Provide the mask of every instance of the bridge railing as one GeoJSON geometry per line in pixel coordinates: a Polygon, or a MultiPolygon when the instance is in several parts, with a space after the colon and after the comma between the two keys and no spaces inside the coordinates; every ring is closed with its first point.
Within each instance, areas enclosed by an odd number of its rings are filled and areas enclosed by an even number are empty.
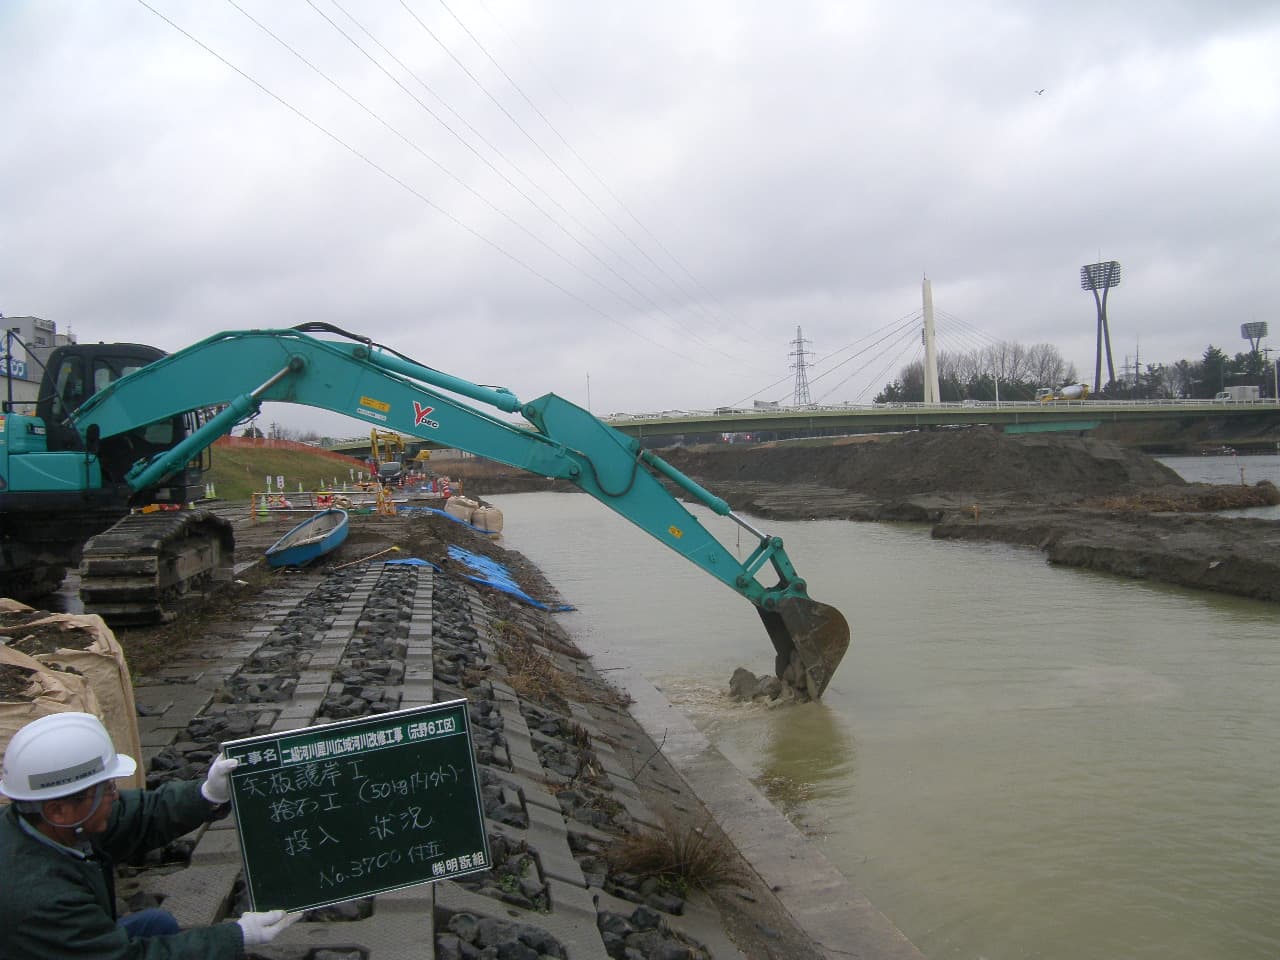
{"type": "Polygon", "coordinates": [[[637,421],[653,421],[705,420],[720,417],[731,419],[747,416],[765,418],[792,418],[799,414],[897,410],[946,410],[951,409],[1030,410],[1067,407],[1086,408],[1116,407],[1133,409],[1182,407],[1195,408],[1236,409],[1249,406],[1275,408],[1278,400],[1271,398],[1237,401],[1177,398],[1157,398],[1142,400],[1132,400],[1092,397],[1087,399],[1023,400],[969,400],[928,403],[916,401],[868,403],[817,404],[774,408],[718,408],[706,410],[627,413],[613,413],[602,417],[607,422],[625,424],[637,421]]]}

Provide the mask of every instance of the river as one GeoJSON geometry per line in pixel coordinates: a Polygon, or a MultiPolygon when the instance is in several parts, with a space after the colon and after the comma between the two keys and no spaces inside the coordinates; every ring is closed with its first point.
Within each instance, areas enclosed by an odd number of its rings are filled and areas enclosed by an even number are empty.
{"type": "MultiPolygon", "coordinates": [[[[802,828],[843,872],[931,958],[1078,960],[1082,958],[1271,958],[1280,953],[1280,761],[1280,652],[1276,606],[1047,565],[1033,549],[931,540],[927,527],[823,521],[763,523],[768,532],[782,536],[813,597],[841,608],[851,623],[854,640],[822,703],[790,709],[731,703],[724,694],[734,666],[769,673],[773,651],[751,606],[588,498],[551,493],[493,498],[505,513],[506,545],[532,558],[578,610],[562,620],[601,667],[620,661],[636,665],[802,828]]],[[[1237,457],[1167,461],[1191,480],[1218,470],[1225,482],[1239,482],[1237,457]]],[[[1249,482],[1280,478],[1280,456],[1243,459],[1249,482]]],[[[699,515],[729,546],[737,543],[737,528],[719,518],[699,515]]]]}

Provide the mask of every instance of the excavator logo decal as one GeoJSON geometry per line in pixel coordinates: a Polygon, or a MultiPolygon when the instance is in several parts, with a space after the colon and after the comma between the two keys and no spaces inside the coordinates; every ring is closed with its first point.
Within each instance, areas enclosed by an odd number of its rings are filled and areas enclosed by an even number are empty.
{"type": "Polygon", "coordinates": [[[432,429],[437,429],[439,426],[438,422],[429,418],[429,414],[433,412],[434,408],[430,406],[423,406],[417,400],[413,401],[414,410],[415,426],[420,426],[424,425],[432,429]]]}

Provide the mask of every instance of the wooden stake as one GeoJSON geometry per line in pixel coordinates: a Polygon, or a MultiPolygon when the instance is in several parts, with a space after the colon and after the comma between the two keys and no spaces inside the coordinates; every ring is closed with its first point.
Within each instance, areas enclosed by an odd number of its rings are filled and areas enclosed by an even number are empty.
{"type": "Polygon", "coordinates": [[[392,551],[399,551],[399,546],[392,546],[368,556],[336,566],[332,569],[342,569],[357,564],[365,562],[392,551]]]}

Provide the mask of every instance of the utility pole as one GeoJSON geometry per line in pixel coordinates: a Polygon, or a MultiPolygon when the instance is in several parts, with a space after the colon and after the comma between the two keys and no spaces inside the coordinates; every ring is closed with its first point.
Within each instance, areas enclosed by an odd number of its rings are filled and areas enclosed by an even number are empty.
{"type": "MultiPolygon", "coordinates": [[[[17,328],[9,328],[4,331],[4,342],[2,355],[5,371],[6,387],[6,396],[2,408],[4,412],[12,412],[14,408],[13,382],[15,362],[13,355],[13,346],[17,333],[17,328]]],[[[0,313],[0,318],[4,317],[0,313]]]]}
{"type": "MultiPolygon", "coordinates": [[[[1280,356],[1278,356],[1272,363],[1273,367],[1273,401],[1280,402],[1280,356]]],[[[1280,354],[1280,349],[1268,347],[1262,348],[1262,352],[1269,358],[1272,353],[1280,354]]]]}
{"type": "Polygon", "coordinates": [[[810,392],[807,374],[806,358],[812,355],[804,346],[810,342],[803,337],[801,327],[797,326],[795,339],[790,343],[794,348],[789,356],[796,359],[792,366],[795,371],[795,381],[793,405],[798,407],[811,404],[810,392]]]}

